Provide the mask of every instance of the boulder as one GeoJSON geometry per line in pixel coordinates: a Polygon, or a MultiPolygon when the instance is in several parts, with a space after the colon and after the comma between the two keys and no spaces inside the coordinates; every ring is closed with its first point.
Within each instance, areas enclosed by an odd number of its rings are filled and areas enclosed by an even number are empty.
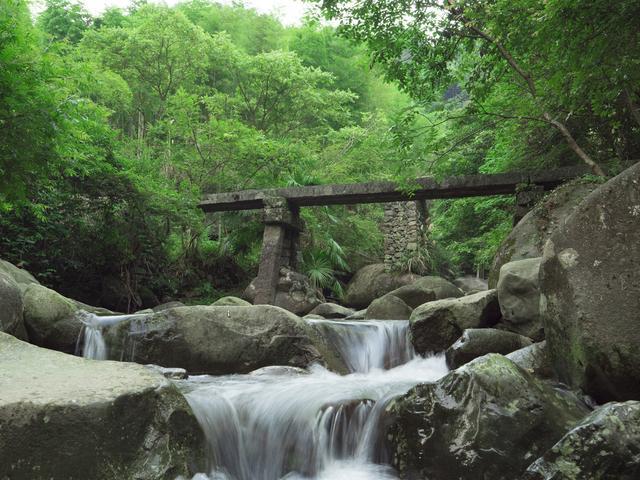
{"type": "Polygon", "coordinates": [[[488,290],[488,281],[483,279],[472,276],[465,276],[454,279],[452,283],[457,287],[461,289],[465,294],[469,294],[476,293],[482,291],[488,290]]]}
{"type": "Polygon", "coordinates": [[[349,321],[356,320],[364,320],[366,315],[366,309],[362,309],[364,310],[359,310],[344,319],[349,321]]]}
{"type": "MultiPolygon", "coordinates": [[[[274,305],[285,309],[297,315],[304,315],[308,313],[320,304],[326,301],[320,290],[312,286],[309,278],[305,275],[283,267],[280,271],[280,275],[277,288],[274,305]]],[[[254,303],[256,293],[255,278],[244,291],[243,297],[251,303],[254,303]]]]}
{"type": "Polygon", "coordinates": [[[508,263],[503,265],[500,271],[500,276],[497,289],[502,319],[501,323],[505,329],[527,336],[537,341],[544,340],[544,330],[540,314],[540,293],[538,276],[542,258],[533,258],[508,263]]]}
{"type": "Polygon", "coordinates": [[[145,318],[133,317],[106,330],[104,336],[109,349],[109,358],[116,359],[124,358],[139,363],[150,363],[168,367],[184,368],[191,374],[203,373],[218,374],[246,373],[264,366],[283,365],[306,367],[312,363],[326,361],[331,368],[333,359],[321,356],[322,346],[316,340],[315,331],[300,318],[281,308],[267,305],[249,306],[195,306],[179,307],[159,312],[145,318]]]}
{"type": "Polygon", "coordinates": [[[5,332],[22,339],[26,339],[27,335],[23,320],[23,303],[21,291],[18,285],[11,276],[0,272],[0,332],[5,332]]]}
{"type": "Polygon", "coordinates": [[[410,284],[420,277],[414,274],[387,272],[386,268],[384,264],[373,264],[364,267],[357,271],[347,286],[344,300],[346,305],[354,308],[361,309],[365,308],[374,300],[386,294],[399,287],[410,284]]]}
{"type": "Polygon", "coordinates": [[[414,284],[406,285],[392,291],[387,294],[397,297],[410,307],[412,310],[425,303],[438,299],[435,291],[431,289],[423,287],[415,283],[414,284]]]}
{"type": "Polygon", "coordinates": [[[160,374],[166,378],[173,380],[178,380],[187,379],[188,375],[185,369],[179,368],[167,368],[152,364],[148,364],[144,366],[150,370],[156,373],[160,374]]]}
{"type": "Polygon", "coordinates": [[[522,368],[540,378],[553,378],[553,372],[546,347],[546,341],[542,341],[509,353],[506,357],[522,368]]]}
{"type": "Polygon", "coordinates": [[[183,396],[172,383],[141,365],[93,361],[37,347],[0,333],[0,445],[0,478],[42,480],[46,479],[95,480],[133,479],[146,480],[171,480],[180,475],[191,475],[192,453],[200,451],[203,440],[200,428],[183,396]]]}
{"type": "Polygon", "coordinates": [[[524,347],[530,346],[532,342],[529,338],[507,331],[490,328],[476,329],[465,329],[460,338],[451,346],[445,352],[447,363],[451,369],[455,369],[467,363],[476,358],[489,353],[497,353],[505,355],[524,347]]]}
{"type": "Polygon", "coordinates": [[[541,257],[545,243],[551,235],[590,192],[597,188],[598,184],[580,179],[561,186],[546,196],[527,214],[521,219],[502,243],[497,252],[490,271],[488,283],[489,288],[496,288],[501,267],[506,263],[513,261],[529,258],[541,257]]]}
{"type": "Polygon", "coordinates": [[[496,324],[500,317],[498,298],[496,290],[489,290],[458,298],[453,298],[434,301],[420,306],[413,311],[410,318],[410,329],[412,342],[417,352],[421,354],[437,351],[443,351],[459,338],[465,329],[490,327],[496,324]]]}
{"type": "Polygon", "coordinates": [[[433,291],[436,300],[451,298],[456,298],[464,296],[464,292],[453,284],[445,279],[437,276],[426,276],[420,278],[413,283],[413,286],[426,290],[433,291]]]}
{"type": "Polygon", "coordinates": [[[373,301],[366,310],[365,319],[386,320],[406,320],[410,318],[413,309],[407,305],[404,301],[392,294],[387,294],[373,301]]]}
{"type": "Polygon", "coordinates": [[[240,298],[233,296],[224,296],[211,304],[211,306],[252,306],[249,302],[240,298]]]}
{"type": "Polygon", "coordinates": [[[521,480],[634,480],[640,478],[640,402],[635,401],[620,403],[609,403],[595,410],[570,431],[545,454],[528,468],[521,480]]]}
{"type": "Polygon", "coordinates": [[[633,166],[592,192],[552,235],[545,247],[540,275],[541,310],[551,362],[561,381],[573,387],[580,387],[600,403],[612,400],[640,399],[640,289],[640,162],[633,166]]]}
{"type": "Polygon", "coordinates": [[[352,309],[350,309],[334,303],[322,303],[313,309],[309,314],[318,315],[324,318],[330,319],[334,319],[345,318],[356,312],[352,309]]]}
{"type": "Polygon", "coordinates": [[[185,306],[185,304],[179,301],[171,301],[169,302],[164,303],[154,306],[152,309],[153,312],[158,312],[174,308],[179,307],[185,306]]]}
{"type": "Polygon", "coordinates": [[[0,260],[0,273],[7,275],[13,279],[17,284],[21,285],[36,284],[40,284],[33,275],[26,270],[20,268],[4,260],[0,260]]]}
{"type": "Polygon", "coordinates": [[[24,311],[24,321],[30,342],[40,346],[70,353],[74,353],[76,343],[82,327],[81,319],[75,314],[79,309],[75,302],[42,285],[32,283],[27,285],[23,293],[24,311]]]}
{"type": "Polygon", "coordinates": [[[387,431],[394,466],[399,470],[401,478],[439,480],[475,480],[479,479],[512,480],[522,474],[529,464],[553,445],[589,411],[572,393],[560,391],[537,379],[501,355],[490,354],[479,358],[453,371],[435,383],[418,385],[403,396],[391,401],[387,408],[389,416],[387,431]]]}

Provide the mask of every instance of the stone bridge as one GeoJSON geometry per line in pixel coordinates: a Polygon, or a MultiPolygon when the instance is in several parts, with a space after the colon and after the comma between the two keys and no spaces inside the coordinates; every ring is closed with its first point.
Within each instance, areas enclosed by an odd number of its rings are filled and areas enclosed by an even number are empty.
{"type": "MultiPolygon", "coordinates": [[[[414,224],[409,226],[412,234],[416,233],[415,223],[423,221],[426,210],[424,202],[433,199],[449,199],[467,197],[516,194],[515,221],[520,220],[545,190],[553,189],[562,183],[587,173],[586,169],[571,167],[540,172],[518,172],[484,175],[472,175],[451,177],[439,180],[429,177],[417,178],[410,191],[402,190],[394,182],[373,182],[353,184],[340,184],[239,191],[205,195],[198,206],[206,212],[213,212],[263,209],[264,234],[258,276],[256,280],[256,304],[273,304],[281,267],[287,266],[295,270],[298,260],[300,232],[303,228],[299,213],[301,207],[371,203],[398,203],[394,208],[386,210],[386,218],[396,219],[396,224],[391,223],[391,230],[399,228],[398,218],[414,224]],[[398,202],[416,202],[410,210],[403,209],[398,202]],[[416,212],[413,219],[406,211],[416,212]]],[[[389,250],[387,240],[393,232],[385,231],[385,256],[389,250]]],[[[407,235],[402,234],[402,240],[407,242],[407,235]]]]}

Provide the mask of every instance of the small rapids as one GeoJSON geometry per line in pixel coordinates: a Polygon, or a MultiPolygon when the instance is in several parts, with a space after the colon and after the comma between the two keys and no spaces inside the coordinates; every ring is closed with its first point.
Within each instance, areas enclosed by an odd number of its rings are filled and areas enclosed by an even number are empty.
{"type": "MultiPolygon", "coordinates": [[[[119,324],[125,321],[131,321],[130,330],[132,336],[136,331],[136,329],[141,329],[148,314],[113,315],[107,316],[100,316],[80,310],[77,314],[83,325],[76,343],[76,355],[81,356],[85,358],[99,360],[107,360],[109,357],[109,351],[103,335],[105,329],[119,324]]],[[[130,352],[126,357],[119,360],[128,360],[133,357],[133,352],[130,352]]],[[[131,342],[130,350],[135,348],[135,343],[131,342]]]]}
{"type": "Polygon", "coordinates": [[[306,373],[273,367],[257,375],[195,376],[179,383],[205,433],[207,441],[207,460],[206,473],[196,475],[192,480],[342,480],[380,480],[397,478],[393,469],[389,465],[383,437],[385,407],[391,399],[406,392],[416,384],[436,381],[448,372],[443,355],[422,358],[416,355],[408,339],[408,321],[334,321],[314,320],[309,323],[320,331],[338,350],[351,372],[341,376],[315,364],[306,373]]]}

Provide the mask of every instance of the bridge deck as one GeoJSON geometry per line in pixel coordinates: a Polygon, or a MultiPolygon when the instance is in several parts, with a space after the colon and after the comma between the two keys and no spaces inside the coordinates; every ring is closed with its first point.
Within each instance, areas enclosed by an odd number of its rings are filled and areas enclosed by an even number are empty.
{"type": "Polygon", "coordinates": [[[205,195],[199,205],[205,212],[246,210],[263,208],[263,198],[275,196],[288,198],[290,204],[301,207],[341,204],[380,203],[402,201],[500,195],[505,194],[513,194],[519,184],[528,183],[539,185],[547,189],[551,189],[568,180],[587,173],[586,169],[579,167],[570,167],[540,172],[519,172],[496,174],[459,176],[446,178],[440,181],[427,177],[416,179],[417,189],[411,194],[398,190],[397,184],[390,182],[375,182],[352,184],[340,184],[240,191],[205,195]]]}

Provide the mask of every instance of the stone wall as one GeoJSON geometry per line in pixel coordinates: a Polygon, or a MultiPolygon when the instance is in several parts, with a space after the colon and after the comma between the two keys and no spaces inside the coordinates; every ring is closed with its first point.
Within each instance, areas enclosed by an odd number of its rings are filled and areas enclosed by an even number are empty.
{"type": "Polygon", "coordinates": [[[428,209],[425,201],[411,201],[409,202],[397,202],[385,204],[384,211],[384,219],[381,227],[384,237],[384,263],[387,270],[396,270],[403,266],[408,257],[419,249],[425,243],[428,227],[428,209]]]}

